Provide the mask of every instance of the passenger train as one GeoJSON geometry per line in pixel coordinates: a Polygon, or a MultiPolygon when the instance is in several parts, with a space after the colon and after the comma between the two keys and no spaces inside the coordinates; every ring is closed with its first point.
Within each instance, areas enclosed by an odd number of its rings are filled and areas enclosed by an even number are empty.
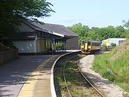
{"type": "Polygon", "coordinates": [[[85,54],[92,53],[93,53],[100,50],[101,48],[101,44],[102,42],[101,41],[89,40],[83,40],[81,44],[81,52],[85,54]]]}

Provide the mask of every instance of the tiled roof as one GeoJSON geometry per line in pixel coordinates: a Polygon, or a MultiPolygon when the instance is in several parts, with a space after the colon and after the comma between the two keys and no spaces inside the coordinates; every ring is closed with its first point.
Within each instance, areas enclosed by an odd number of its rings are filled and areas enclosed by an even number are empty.
{"type": "Polygon", "coordinates": [[[78,35],[67,28],[65,26],[56,24],[50,24],[37,22],[33,21],[35,22],[32,21],[31,23],[36,26],[40,28],[45,29],[51,32],[53,32],[64,35],[65,36],[78,36],[78,35]]]}

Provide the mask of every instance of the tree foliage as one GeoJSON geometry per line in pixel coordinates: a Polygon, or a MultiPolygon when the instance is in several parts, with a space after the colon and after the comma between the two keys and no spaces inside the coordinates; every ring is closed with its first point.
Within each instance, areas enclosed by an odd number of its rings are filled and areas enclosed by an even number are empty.
{"type": "Polygon", "coordinates": [[[80,36],[80,40],[83,40],[85,38],[83,37],[88,37],[88,35],[89,27],[81,24],[82,23],[79,23],[74,25],[71,27],[67,27],[70,29],[74,32],[78,34],[80,36]]]}
{"type": "Polygon", "coordinates": [[[123,20],[124,25],[123,26],[128,29],[129,29],[129,20],[127,21],[123,20]]]}
{"type": "Polygon", "coordinates": [[[16,30],[15,25],[16,25],[22,22],[22,18],[33,17],[43,17],[50,16],[50,12],[54,12],[51,8],[52,4],[48,2],[45,0],[0,0],[0,39],[5,39],[9,37],[12,37],[13,32],[17,31],[16,30]]]}
{"type": "Polygon", "coordinates": [[[110,26],[100,28],[96,27],[89,28],[88,26],[84,25],[83,25],[80,23],[77,24],[72,25],[74,26],[68,27],[68,28],[72,30],[74,32],[78,34],[80,38],[80,41],[85,40],[99,40],[99,41],[109,38],[124,38],[128,36],[129,36],[129,30],[126,29],[122,26],[116,26],[118,27],[110,26]]]}

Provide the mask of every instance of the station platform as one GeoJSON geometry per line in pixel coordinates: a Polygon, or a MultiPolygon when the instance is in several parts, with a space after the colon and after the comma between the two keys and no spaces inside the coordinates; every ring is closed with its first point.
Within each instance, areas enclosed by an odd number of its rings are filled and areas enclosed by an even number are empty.
{"type": "Polygon", "coordinates": [[[51,75],[50,71],[52,63],[59,55],[37,55],[33,56],[20,56],[19,59],[16,60],[2,66],[0,66],[0,97],[51,97],[50,88],[50,75],[51,75]]]}
{"type": "MultiPolygon", "coordinates": [[[[55,61],[62,53],[57,53],[59,54],[51,55],[33,55],[21,56],[17,59],[16,60],[2,66],[0,66],[0,97],[52,97],[51,86],[51,77],[52,73],[51,71],[53,64],[55,61]]],[[[78,50],[67,50],[67,52],[76,52],[80,50],[78,50]]],[[[64,53],[66,53],[65,51],[64,53]]]]}
{"type": "Polygon", "coordinates": [[[55,52],[67,52],[65,53],[73,52],[77,52],[82,50],[58,50],[55,52]]]}
{"type": "Polygon", "coordinates": [[[59,55],[56,55],[52,56],[52,57],[45,61],[41,64],[39,66],[35,71],[33,71],[31,75],[25,83],[22,88],[18,96],[19,97],[52,97],[51,88],[51,81],[50,83],[51,79],[51,69],[55,60],[57,59],[59,55]]]}

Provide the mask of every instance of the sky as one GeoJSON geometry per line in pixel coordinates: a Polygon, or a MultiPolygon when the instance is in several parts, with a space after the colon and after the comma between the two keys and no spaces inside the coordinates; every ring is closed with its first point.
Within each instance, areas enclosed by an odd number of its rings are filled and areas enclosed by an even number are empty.
{"type": "Polygon", "coordinates": [[[72,26],[74,24],[78,23],[82,23],[84,25],[88,25],[90,27],[105,27],[110,25],[117,26],[124,24],[121,22],[124,20],[126,20],[126,22],[129,18],[129,0],[46,0],[52,3],[53,5],[52,9],[56,12],[55,13],[51,13],[51,16],[49,17],[42,18],[38,19],[46,23],[59,24],[67,26],[72,26]]]}

